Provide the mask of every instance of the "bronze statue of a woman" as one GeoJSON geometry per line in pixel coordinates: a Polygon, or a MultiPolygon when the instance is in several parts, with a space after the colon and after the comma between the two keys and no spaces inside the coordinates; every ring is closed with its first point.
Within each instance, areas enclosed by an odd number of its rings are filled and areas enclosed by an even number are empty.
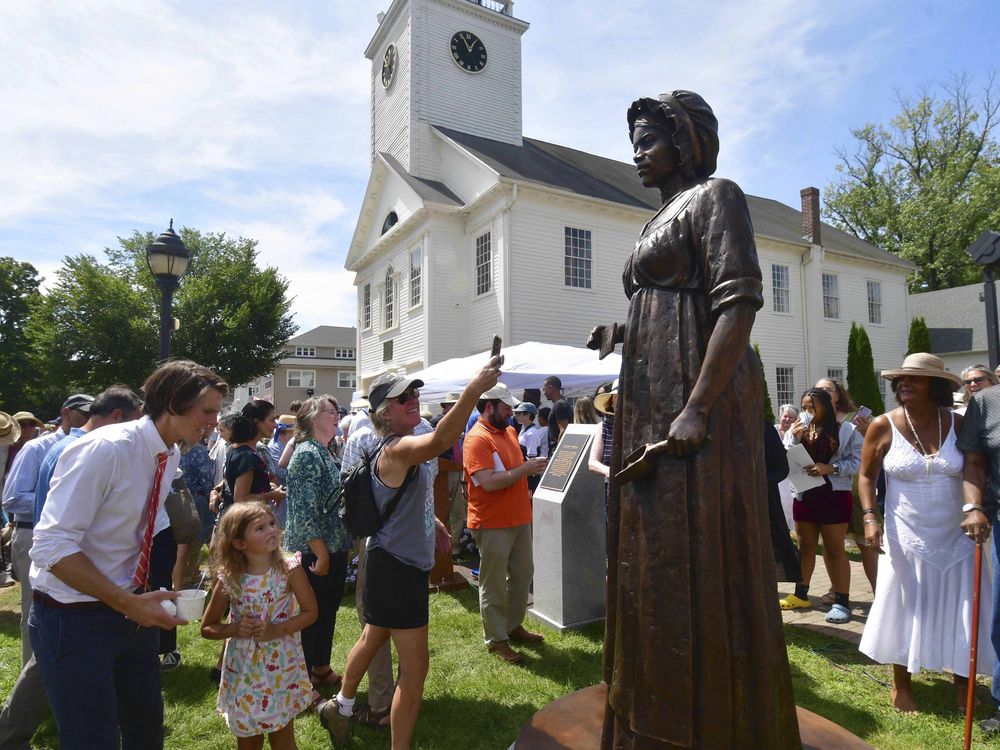
{"type": "Polygon", "coordinates": [[[770,543],[762,436],[763,374],[748,342],[756,311],[763,305],[761,276],[748,209],[743,191],[731,181],[713,178],[719,147],[716,118],[704,99],[691,91],[635,100],[627,114],[638,174],[645,186],[660,189],[663,205],[646,226],[624,269],[623,282],[630,303],[627,323],[595,328],[587,345],[606,352],[623,342],[623,359],[613,443],[612,476],[623,468],[630,453],[647,445],[642,476],[631,471],[611,482],[608,524],[608,595],[603,677],[609,688],[602,744],[606,750],[679,747],[719,750],[733,748],[789,749],[801,747],[779,610],[775,603],[775,572],[770,543]]]}

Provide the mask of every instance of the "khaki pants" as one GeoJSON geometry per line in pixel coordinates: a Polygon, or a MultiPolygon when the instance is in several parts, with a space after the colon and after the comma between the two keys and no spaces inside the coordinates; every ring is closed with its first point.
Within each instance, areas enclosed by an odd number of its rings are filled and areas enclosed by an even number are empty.
{"type": "Polygon", "coordinates": [[[21,606],[20,628],[22,667],[27,664],[32,655],[32,649],[28,633],[28,621],[33,595],[29,579],[29,573],[31,561],[29,553],[33,542],[33,529],[15,528],[12,537],[12,559],[11,564],[20,584],[21,606]]]}
{"type": "Polygon", "coordinates": [[[481,556],[479,579],[480,609],[483,622],[485,640],[487,644],[508,640],[508,634],[522,624],[526,613],[528,596],[533,576],[533,560],[531,524],[501,529],[475,529],[473,534],[481,556]]]}
{"type": "Polygon", "coordinates": [[[465,486],[463,480],[464,472],[447,472],[449,503],[449,519],[452,549],[452,554],[461,554],[460,539],[467,520],[467,506],[465,492],[465,486]]]}
{"type": "MultiPolygon", "coordinates": [[[[391,638],[378,650],[372,659],[367,670],[368,680],[368,704],[374,712],[381,712],[390,709],[395,688],[392,666],[391,638]]],[[[356,606],[360,622],[363,628],[366,624],[363,617],[363,595],[365,575],[366,553],[366,540],[362,539],[360,543],[358,569],[356,584],[356,606]]]]}

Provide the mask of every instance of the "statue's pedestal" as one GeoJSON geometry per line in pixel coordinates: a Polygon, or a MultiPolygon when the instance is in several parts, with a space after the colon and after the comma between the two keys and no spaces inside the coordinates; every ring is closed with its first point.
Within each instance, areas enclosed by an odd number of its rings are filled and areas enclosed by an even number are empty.
{"type": "MultiPolygon", "coordinates": [[[[529,723],[522,728],[511,750],[599,750],[606,700],[606,685],[600,684],[573,693],[550,703],[534,715],[529,723]]],[[[874,750],[871,746],[830,721],[798,706],[797,711],[803,750],[874,750]]]]}

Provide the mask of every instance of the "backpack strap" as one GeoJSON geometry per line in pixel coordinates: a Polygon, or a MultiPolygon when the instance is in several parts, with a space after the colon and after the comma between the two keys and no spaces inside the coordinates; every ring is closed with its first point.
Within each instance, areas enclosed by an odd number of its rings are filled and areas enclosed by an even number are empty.
{"type": "MultiPolygon", "coordinates": [[[[381,519],[383,526],[395,510],[402,497],[402,496],[418,470],[418,466],[410,466],[406,476],[394,495],[381,514],[381,519]]],[[[381,441],[378,447],[370,460],[373,473],[377,478],[377,459],[383,448],[391,441],[402,436],[396,435],[389,435],[381,441]]]]}

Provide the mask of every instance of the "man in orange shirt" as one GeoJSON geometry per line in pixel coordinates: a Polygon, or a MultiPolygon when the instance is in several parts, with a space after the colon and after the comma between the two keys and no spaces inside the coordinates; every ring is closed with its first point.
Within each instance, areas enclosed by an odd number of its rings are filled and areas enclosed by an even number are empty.
{"type": "Polygon", "coordinates": [[[543,640],[543,636],[526,630],[523,625],[533,570],[531,527],[532,513],[527,477],[541,473],[546,465],[546,458],[524,459],[514,430],[509,423],[516,402],[504,384],[498,384],[483,395],[478,403],[480,418],[466,436],[463,451],[463,462],[467,477],[468,499],[468,526],[472,532],[481,555],[479,582],[480,606],[485,638],[489,650],[511,664],[521,661],[521,655],[512,649],[509,642],[536,643],[543,640]]]}

